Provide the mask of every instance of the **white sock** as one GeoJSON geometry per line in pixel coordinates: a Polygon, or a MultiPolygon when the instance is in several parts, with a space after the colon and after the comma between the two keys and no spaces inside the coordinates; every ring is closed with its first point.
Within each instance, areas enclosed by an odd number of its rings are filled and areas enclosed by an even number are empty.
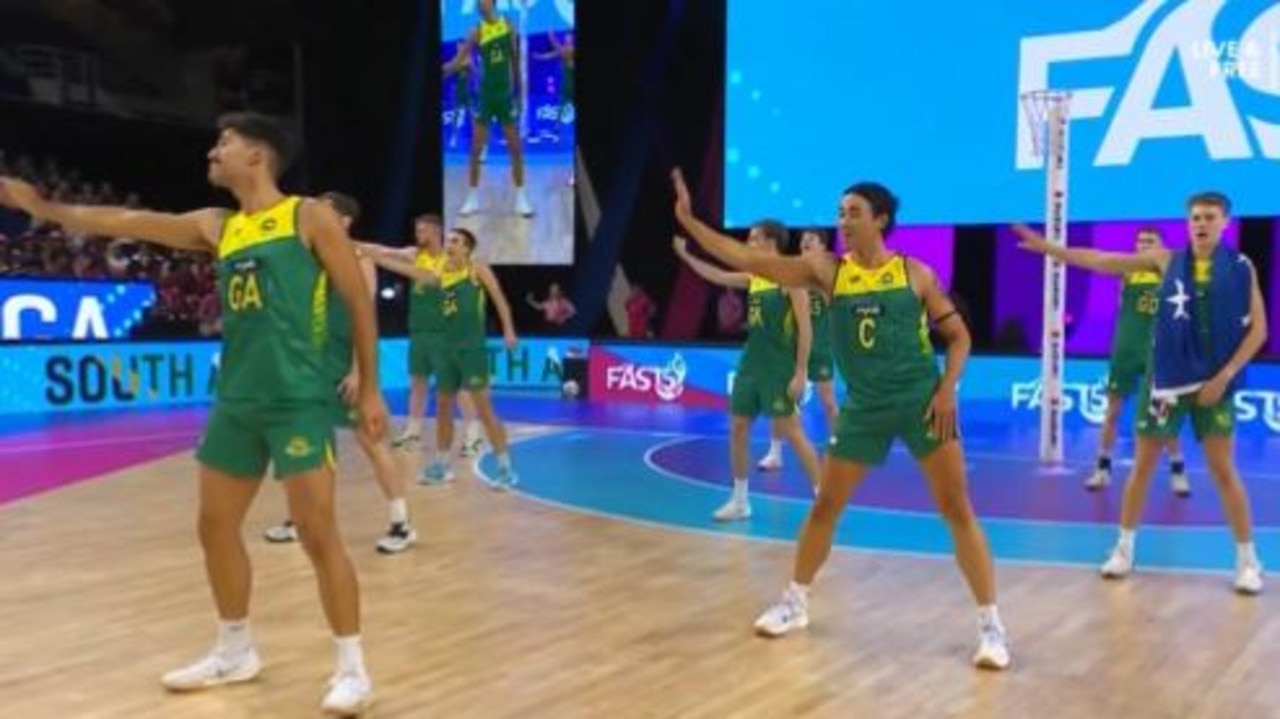
{"type": "Polygon", "coordinates": [[[218,625],[217,650],[224,655],[236,655],[247,651],[252,648],[252,645],[248,618],[233,621],[219,620],[218,625]]]}
{"type": "Polygon", "coordinates": [[[773,457],[780,457],[782,449],[782,440],[776,439],[771,439],[768,452],[768,456],[773,457]]]}
{"type": "Polygon", "coordinates": [[[1133,530],[1121,528],[1117,545],[1117,547],[1126,553],[1129,557],[1133,556],[1136,537],[1136,530],[1133,530]]]}
{"type": "Polygon", "coordinates": [[[789,583],[788,592],[806,603],[808,598],[810,586],[793,581],[789,583]]]}
{"type": "Polygon", "coordinates": [[[407,524],[408,520],[408,515],[407,502],[405,498],[398,498],[390,501],[390,522],[393,524],[407,524]]]}
{"type": "Polygon", "coordinates": [[[359,676],[365,676],[366,672],[361,644],[361,638],[359,634],[350,636],[334,638],[337,649],[337,674],[349,674],[359,676]]]}
{"type": "Polygon", "coordinates": [[[421,435],[421,420],[417,418],[413,418],[408,420],[405,426],[404,434],[409,435],[421,435]]]}
{"type": "Polygon", "coordinates": [[[734,478],[731,499],[737,502],[746,502],[748,495],[748,483],[747,479],[738,479],[734,478]]]}
{"type": "Polygon", "coordinates": [[[477,420],[472,420],[467,424],[466,431],[466,441],[471,444],[482,437],[482,428],[481,423],[477,420]]]}
{"type": "Polygon", "coordinates": [[[511,460],[508,452],[503,452],[496,455],[497,462],[500,469],[509,471],[511,468],[511,460]]]}
{"type": "Polygon", "coordinates": [[[1260,564],[1259,560],[1256,553],[1254,542],[1237,543],[1237,558],[1238,562],[1248,564],[1260,564]]]}
{"type": "Polygon", "coordinates": [[[988,605],[982,605],[978,607],[978,617],[980,627],[984,629],[991,628],[1003,631],[1003,627],[995,603],[988,605]]]}

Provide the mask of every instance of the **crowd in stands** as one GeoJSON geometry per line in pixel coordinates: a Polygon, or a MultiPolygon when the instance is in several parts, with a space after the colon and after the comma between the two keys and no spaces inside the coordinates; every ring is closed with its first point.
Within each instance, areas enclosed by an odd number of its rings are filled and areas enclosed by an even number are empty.
{"type": "MultiPolygon", "coordinates": [[[[32,220],[26,216],[0,210],[0,277],[152,282],[158,298],[136,334],[155,337],[210,336],[219,333],[219,309],[211,255],[170,250],[124,238],[92,237],[64,231],[62,227],[32,220]]],[[[57,160],[10,153],[0,147],[0,175],[18,176],[36,185],[44,196],[60,201],[83,204],[122,205],[139,208],[145,207],[138,193],[118,191],[110,182],[84,176],[78,169],[62,166],[57,160]]]]}

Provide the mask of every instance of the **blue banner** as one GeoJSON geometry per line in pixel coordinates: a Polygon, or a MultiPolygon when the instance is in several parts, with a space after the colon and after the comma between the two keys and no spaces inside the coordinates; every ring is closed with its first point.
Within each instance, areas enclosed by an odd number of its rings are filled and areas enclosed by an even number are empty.
{"type": "Polygon", "coordinates": [[[743,225],[763,216],[791,222],[831,224],[840,190],[861,178],[884,182],[902,197],[901,224],[952,224],[1033,221],[1045,215],[1044,172],[1033,150],[1032,129],[1018,101],[1022,92],[1052,88],[1071,92],[1069,217],[1073,220],[1154,219],[1180,217],[1188,195],[1209,188],[1229,194],[1240,216],[1280,214],[1280,104],[1280,6],[1269,0],[1150,0],[1049,0],[1015,4],[999,0],[958,3],[812,0],[801,10],[785,3],[729,2],[727,50],[725,208],[727,225],[743,225]],[[814,33],[817,26],[840,29],[830,40],[814,33]]]}
{"type": "Polygon", "coordinates": [[[130,282],[34,280],[4,279],[0,281],[0,337],[7,341],[86,341],[115,339],[128,337],[131,329],[143,319],[147,310],[156,300],[155,288],[149,283],[130,282]]]}
{"type": "MultiPolygon", "coordinates": [[[[0,386],[0,413],[76,411],[86,409],[171,406],[211,402],[214,395],[220,359],[220,343],[216,341],[0,346],[0,375],[6,378],[0,386]]],[[[506,349],[498,339],[488,340],[492,386],[499,389],[560,391],[564,357],[588,353],[586,340],[533,338],[521,341],[514,349],[506,349]]],[[[385,391],[401,391],[409,388],[407,339],[386,339],[380,343],[380,377],[385,391]]]]}
{"type": "MultiPolygon", "coordinates": [[[[632,401],[653,404],[676,404],[727,409],[739,349],[682,345],[620,344],[593,345],[591,353],[591,396],[593,400],[632,401]]],[[[963,418],[967,420],[1018,424],[1036,430],[1041,405],[1040,360],[1034,357],[972,357],[967,364],[958,389],[963,418]]],[[[1067,359],[1064,380],[1064,420],[1073,425],[1100,425],[1106,415],[1108,362],[1095,359],[1067,359]]],[[[1254,364],[1248,368],[1246,388],[1234,398],[1236,418],[1241,430],[1280,433],[1280,364],[1254,364]]],[[[836,378],[837,397],[844,397],[843,382],[836,378]]],[[[805,397],[806,404],[812,397],[811,386],[805,397]]],[[[1134,412],[1132,399],[1126,412],[1134,412]]]]}

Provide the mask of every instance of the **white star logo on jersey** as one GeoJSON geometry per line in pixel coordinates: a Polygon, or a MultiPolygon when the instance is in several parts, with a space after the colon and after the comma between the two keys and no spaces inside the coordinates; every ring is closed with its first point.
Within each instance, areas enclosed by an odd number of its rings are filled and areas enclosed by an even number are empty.
{"type": "Polygon", "coordinates": [[[1165,300],[1175,306],[1173,319],[1189,319],[1189,314],[1186,307],[1191,298],[1185,291],[1185,286],[1182,280],[1175,280],[1176,292],[1165,300]]]}

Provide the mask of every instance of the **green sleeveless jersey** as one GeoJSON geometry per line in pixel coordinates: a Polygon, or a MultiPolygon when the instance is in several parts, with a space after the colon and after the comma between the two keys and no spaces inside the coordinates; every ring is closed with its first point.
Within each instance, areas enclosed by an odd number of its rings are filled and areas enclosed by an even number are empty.
{"type": "Polygon", "coordinates": [[[903,395],[937,383],[940,374],[929,339],[925,309],[910,285],[905,258],[897,254],[879,268],[862,268],[847,255],[840,260],[832,293],[830,324],[835,360],[848,389],[848,404],[851,409],[892,406],[900,402],[903,395]]]}
{"type": "Polygon", "coordinates": [[[821,358],[829,356],[831,352],[832,343],[830,327],[828,302],[819,292],[809,291],[812,331],[810,358],[821,358]]]}
{"type": "MultiPolygon", "coordinates": [[[[442,335],[445,331],[445,319],[443,313],[444,293],[439,285],[427,283],[414,283],[409,292],[409,315],[408,328],[411,335],[430,337],[442,335]]],[[[445,258],[443,253],[433,256],[421,250],[415,258],[414,265],[419,268],[431,271],[439,275],[442,271],[445,258]]]]}
{"type": "Polygon", "coordinates": [[[1145,363],[1151,351],[1153,328],[1159,304],[1158,293],[1162,277],[1156,272],[1136,272],[1125,276],[1123,283],[1120,314],[1112,344],[1111,360],[1127,360],[1131,363],[1145,363]]]}
{"type": "Polygon", "coordinates": [[[499,18],[493,22],[481,21],[479,28],[479,44],[483,67],[481,87],[481,91],[487,95],[508,94],[511,90],[511,81],[513,64],[511,34],[510,27],[504,18],[499,18]]]}
{"type": "Polygon", "coordinates": [[[791,375],[795,369],[796,339],[795,321],[789,296],[785,290],[776,284],[762,278],[753,276],[750,280],[748,291],[747,337],[737,370],[739,374],[746,376],[766,376],[791,375]]]}
{"type": "Polygon", "coordinates": [[[471,349],[485,346],[485,316],[486,296],[470,265],[454,270],[445,268],[441,277],[441,286],[444,294],[442,306],[446,327],[445,338],[446,346],[451,349],[471,349]]]}
{"type": "Polygon", "coordinates": [[[219,244],[218,283],[223,319],[223,342],[218,390],[218,400],[247,401],[264,404],[327,400],[333,391],[325,371],[324,352],[326,343],[329,296],[327,277],[309,248],[302,242],[297,229],[301,198],[289,197],[274,207],[255,214],[240,213],[225,219],[219,244]]]}

